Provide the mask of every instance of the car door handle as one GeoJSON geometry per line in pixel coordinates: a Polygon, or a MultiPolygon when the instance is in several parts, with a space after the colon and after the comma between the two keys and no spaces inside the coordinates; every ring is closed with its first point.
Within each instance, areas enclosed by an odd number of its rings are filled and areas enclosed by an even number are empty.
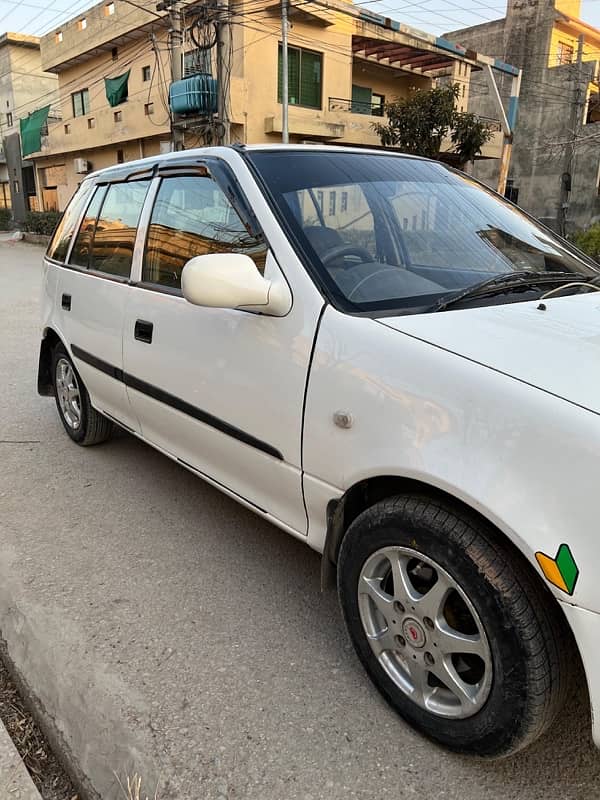
{"type": "Polygon", "coordinates": [[[71,295],[69,294],[62,294],[61,302],[62,308],[63,309],[69,311],[71,310],[71,295]]]}
{"type": "Polygon", "coordinates": [[[148,344],[152,342],[153,330],[153,323],[139,319],[135,321],[134,336],[135,339],[148,344]]]}

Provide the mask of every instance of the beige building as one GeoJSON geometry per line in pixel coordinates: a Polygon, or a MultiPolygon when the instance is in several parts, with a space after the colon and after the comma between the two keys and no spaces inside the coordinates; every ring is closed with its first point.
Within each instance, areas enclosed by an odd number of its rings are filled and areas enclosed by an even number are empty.
{"type": "Polygon", "coordinates": [[[19,121],[41,106],[48,105],[55,106],[58,98],[58,82],[56,76],[43,72],[41,66],[39,38],[16,33],[3,33],[0,37],[0,208],[11,208],[17,220],[22,220],[25,211],[35,207],[36,199],[33,164],[29,161],[22,161],[19,134],[19,121]]]}
{"type": "MultiPolygon", "coordinates": [[[[48,134],[35,161],[42,206],[63,208],[86,172],[170,149],[168,23],[162,15],[116,0],[98,4],[41,38],[42,68],[58,76],[62,119],[48,124],[48,134]],[[111,107],[105,89],[105,79],[118,77],[129,71],[128,100],[111,107]]],[[[441,79],[460,83],[459,107],[466,108],[471,72],[482,68],[475,53],[468,54],[449,43],[365,11],[344,0],[292,0],[290,7],[289,54],[289,130],[291,142],[317,142],[361,146],[379,146],[379,140],[371,125],[381,119],[384,103],[407,95],[413,87],[428,88],[441,79]]],[[[279,3],[244,0],[231,6],[231,56],[227,68],[231,141],[245,143],[280,142],[282,133],[281,93],[281,28],[279,3]]],[[[192,116],[182,121],[186,148],[214,141],[220,130],[213,116],[192,116]]],[[[210,71],[215,76],[215,50],[199,50],[193,42],[193,31],[185,33],[184,72],[210,71]]],[[[503,144],[499,126],[490,122],[495,134],[481,155],[498,159],[503,144]]]]}

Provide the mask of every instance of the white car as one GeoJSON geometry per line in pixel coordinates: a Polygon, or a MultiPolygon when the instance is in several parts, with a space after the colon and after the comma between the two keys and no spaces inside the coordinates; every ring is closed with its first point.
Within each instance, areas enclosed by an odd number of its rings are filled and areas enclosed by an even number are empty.
{"type": "Polygon", "coordinates": [[[600,299],[596,265],[504,199],[443,164],[389,153],[339,148],[234,146],[174,153],[110,168],[85,178],[61,220],[45,257],[43,323],[38,385],[41,395],[54,395],[65,432],[81,446],[105,441],[116,423],[323,554],[323,584],[336,581],[348,633],[368,674],[391,705],[418,730],[454,750],[489,756],[508,755],[534,741],[555,719],[582,656],[600,745],[600,585],[595,566],[600,560],[596,490],[600,452],[600,299]]]}

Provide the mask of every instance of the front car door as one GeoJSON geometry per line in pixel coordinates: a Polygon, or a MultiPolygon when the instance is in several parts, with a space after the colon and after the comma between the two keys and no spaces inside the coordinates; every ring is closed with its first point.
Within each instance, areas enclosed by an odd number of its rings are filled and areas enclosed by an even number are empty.
{"type": "Polygon", "coordinates": [[[270,516],[293,534],[307,534],[301,482],[301,443],[304,396],[313,341],[323,301],[301,270],[277,226],[242,160],[232,151],[228,158],[236,160],[235,173],[221,159],[194,160],[177,168],[171,158],[155,180],[142,223],[146,236],[140,274],[127,309],[123,343],[124,369],[131,404],[139,419],[144,437],[188,466],[270,516]],[[249,254],[266,277],[282,279],[279,263],[283,257],[291,265],[285,275],[294,297],[292,308],[284,318],[236,310],[198,307],[186,302],[181,293],[181,271],[189,258],[211,252],[240,252],[249,254]],[[268,241],[264,228],[273,230],[277,249],[268,241]],[[240,188],[240,176],[251,198],[240,188]],[[145,336],[137,335],[142,325],[145,336]]]}

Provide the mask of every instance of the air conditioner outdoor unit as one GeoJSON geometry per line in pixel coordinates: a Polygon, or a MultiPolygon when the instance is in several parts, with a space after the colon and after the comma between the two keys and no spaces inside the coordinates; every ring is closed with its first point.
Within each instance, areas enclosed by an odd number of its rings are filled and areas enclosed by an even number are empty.
{"type": "Polygon", "coordinates": [[[74,161],[74,166],[76,174],[81,174],[88,173],[91,168],[90,162],[85,159],[80,158],[76,158],[74,161]]]}

